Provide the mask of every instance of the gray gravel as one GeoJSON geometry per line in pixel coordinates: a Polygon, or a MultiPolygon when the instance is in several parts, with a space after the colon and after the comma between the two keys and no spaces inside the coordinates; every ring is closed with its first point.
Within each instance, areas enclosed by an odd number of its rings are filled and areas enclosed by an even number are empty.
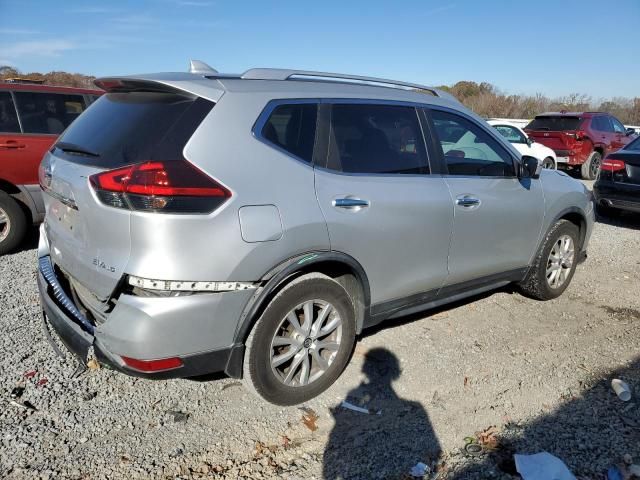
{"type": "Polygon", "coordinates": [[[26,250],[0,258],[0,403],[0,478],[19,478],[405,478],[411,467],[421,460],[438,470],[430,478],[517,478],[510,475],[512,452],[531,453],[546,450],[560,457],[579,478],[601,478],[608,465],[619,464],[626,453],[640,464],[640,295],[640,217],[626,216],[612,223],[597,223],[586,263],[580,266],[568,291],[556,301],[536,302],[507,289],[365,333],[357,347],[350,365],[334,387],[302,409],[273,407],[248,394],[237,380],[225,379],[203,382],[180,380],[158,382],[135,379],[101,368],[73,378],[74,361],[55,357],[41,330],[35,274],[35,234],[26,250]],[[498,447],[473,457],[464,453],[465,438],[494,425],[498,447]],[[635,394],[629,403],[619,401],[608,386],[613,377],[628,381],[635,394]],[[339,407],[345,399],[371,410],[371,415],[339,407]]]}

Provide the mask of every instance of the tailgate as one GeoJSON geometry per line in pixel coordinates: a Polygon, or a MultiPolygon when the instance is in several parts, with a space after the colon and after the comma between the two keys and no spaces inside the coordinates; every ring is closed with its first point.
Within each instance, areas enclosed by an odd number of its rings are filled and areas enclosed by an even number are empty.
{"type": "Polygon", "coordinates": [[[569,150],[571,145],[575,142],[575,136],[571,136],[571,134],[563,132],[551,132],[533,131],[529,131],[528,135],[536,141],[548,147],[557,152],[565,150],[569,150]]]}
{"type": "Polygon", "coordinates": [[[49,242],[52,261],[68,275],[86,287],[101,300],[105,300],[112,293],[122,276],[129,257],[130,247],[130,211],[106,207],[97,200],[89,185],[88,176],[103,170],[97,168],[70,162],[49,153],[43,161],[49,163],[51,181],[45,197],[46,214],[45,229],[49,242]]]}

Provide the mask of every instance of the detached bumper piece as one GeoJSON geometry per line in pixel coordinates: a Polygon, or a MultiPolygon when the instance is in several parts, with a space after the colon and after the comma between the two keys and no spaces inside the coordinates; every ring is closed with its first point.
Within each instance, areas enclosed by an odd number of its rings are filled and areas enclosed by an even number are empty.
{"type": "MultiPolygon", "coordinates": [[[[81,362],[85,365],[91,346],[99,363],[129,375],[152,379],[161,379],[194,377],[212,373],[225,371],[231,376],[237,377],[241,376],[241,362],[244,350],[244,345],[235,345],[229,348],[179,357],[152,359],[134,359],[110,352],[100,341],[100,331],[78,309],[66,293],[57,278],[49,256],[44,256],[39,259],[38,284],[46,332],[53,330],[68,350],[78,357],[81,362]]],[[[55,343],[54,350],[58,350],[55,343]]]]}

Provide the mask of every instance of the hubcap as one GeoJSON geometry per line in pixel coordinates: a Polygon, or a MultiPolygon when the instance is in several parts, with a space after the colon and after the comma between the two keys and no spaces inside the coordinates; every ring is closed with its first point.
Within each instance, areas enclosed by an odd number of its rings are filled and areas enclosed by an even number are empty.
{"type": "Polygon", "coordinates": [[[0,243],[8,236],[11,226],[10,222],[9,217],[5,211],[0,207],[0,243]]]}
{"type": "Polygon", "coordinates": [[[280,381],[286,385],[295,387],[308,385],[322,376],[333,362],[338,352],[342,338],[342,320],[334,307],[326,301],[315,299],[300,304],[290,311],[280,323],[271,342],[270,359],[272,371],[280,381]]]}
{"type": "Polygon", "coordinates": [[[566,281],[573,265],[575,253],[573,239],[567,235],[562,235],[557,240],[552,248],[547,261],[546,276],[548,285],[552,288],[560,288],[566,281]]]}
{"type": "Polygon", "coordinates": [[[591,173],[594,178],[597,174],[600,168],[600,163],[601,163],[599,158],[593,158],[590,166],[591,168],[591,173]]]}

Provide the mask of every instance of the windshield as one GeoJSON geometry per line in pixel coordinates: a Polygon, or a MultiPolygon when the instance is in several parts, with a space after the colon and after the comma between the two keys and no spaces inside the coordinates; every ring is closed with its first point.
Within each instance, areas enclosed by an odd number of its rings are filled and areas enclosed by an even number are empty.
{"type": "Polygon", "coordinates": [[[582,118],[575,116],[538,116],[525,127],[525,130],[561,131],[570,131],[579,129],[582,118]]]}
{"type": "Polygon", "coordinates": [[[626,146],[624,149],[629,151],[640,152],[640,137],[638,137],[626,146]]]}

